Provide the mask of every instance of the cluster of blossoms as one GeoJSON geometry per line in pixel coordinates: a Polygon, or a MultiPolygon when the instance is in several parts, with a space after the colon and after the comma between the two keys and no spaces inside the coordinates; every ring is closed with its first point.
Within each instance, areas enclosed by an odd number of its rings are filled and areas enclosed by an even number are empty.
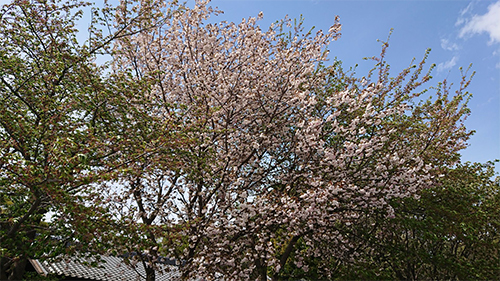
{"type": "MultiPolygon", "coordinates": [[[[120,183],[129,191],[116,196],[133,198],[140,207],[129,209],[145,223],[160,226],[163,232],[147,233],[154,240],[164,235],[170,243],[158,242],[165,253],[186,261],[183,268],[186,275],[216,277],[222,274],[229,279],[254,278],[278,277],[290,261],[306,273],[309,269],[304,257],[355,257],[357,244],[342,229],[375,212],[393,215],[388,202],[393,198],[410,196],[429,185],[434,174],[434,164],[453,162],[456,152],[463,147],[468,134],[461,123],[466,112],[462,104],[462,87],[450,101],[446,86],[438,91],[438,101],[414,104],[421,94],[414,91],[430,78],[428,74],[420,78],[425,58],[413,72],[406,70],[394,79],[388,79],[388,67],[382,59],[377,63],[378,75],[372,84],[346,76],[337,66],[324,67],[328,54],[326,47],[341,34],[337,18],[329,31],[303,34],[302,28],[286,18],[263,31],[257,23],[259,18],[244,19],[238,24],[225,22],[209,23],[209,16],[220,12],[209,7],[207,2],[197,2],[193,8],[172,5],[168,10],[153,0],[134,7],[133,11],[150,15],[147,22],[152,28],[141,29],[143,22],[138,21],[136,35],[118,40],[114,46],[114,72],[128,72],[134,81],[147,81],[148,86],[139,94],[140,106],[165,124],[162,132],[184,137],[185,141],[166,153],[163,141],[143,140],[150,147],[154,147],[161,165],[149,159],[137,164],[138,172],[122,177],[120,183]],[[181,225],[178,242],[166,233],[181,225]]],[[[118,22],[127,22],[128,14],[126,6],[117,13],[118,22]]],[[[327,275],[331,260],[325,259],[324,269],[327,275]]]]}

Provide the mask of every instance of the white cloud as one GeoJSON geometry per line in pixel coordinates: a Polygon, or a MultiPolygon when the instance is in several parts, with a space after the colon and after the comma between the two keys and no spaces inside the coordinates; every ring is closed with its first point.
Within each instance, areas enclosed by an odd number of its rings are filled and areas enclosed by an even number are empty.
{"type": "Polygon", "coordinates": [[[437,71],[440,72],[451,69],[451,68],[455,66],[458,60],[458,56],[454,56],[449,60],[445,62],[439,63],[437,66],[437,71]]]}
{"type": "Polygon", "coordinates": [[[457,26],[463,24],[465,21],[466,23],[465,15],[471,11],[473,7],[473,2],[472,2],[468,4],[468,6],[460,11],[460,16],[457,20],[455,24],[457,26]]]}
{"type": "MultiPolygon", "coordinates": [[[[469,19],[465,21],[465,25],[461,28],[459,36],[462,38],[467,35],[471,35],[478,34],[485,32],[489,34],[490,38],[490,44],[495,43],[500,43],[500,0],[488,6],[488,12],[483,15],[474,15],[469,19]]],[[[456,24],[460,24],[463,23],[463,20],[459,19],[456,24]]],[[[461,13],[467,12],[469,8],[466,8],[467,11],[461,13]]]]}
{"type": "Polygon", "coordinates": [[[473,7],[473,2],[472,2],[468,4],[466,8],[465,8],[460,11],[460,15],[463,16],[469,12],[473,7]]]}
{"type": "Polygon", "coordinates": [[[455,43],[453,43],[446,39],[441,39],[441,47],[445,50],[451,51],[455,51],[459,49],[458,45],[455,43]]]}

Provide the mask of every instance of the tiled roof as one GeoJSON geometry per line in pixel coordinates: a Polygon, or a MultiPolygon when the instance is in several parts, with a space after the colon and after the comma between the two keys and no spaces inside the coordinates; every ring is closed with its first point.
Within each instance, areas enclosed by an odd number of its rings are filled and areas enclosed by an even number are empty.
{"type": "MultiPolygon", "coordinates": [[[[81,278],[93,280],[112,281],[124,281],[145,280],[145,271],[142,263],[137,263],[135,270],[128,266],[123,262],[123,258],[111,256],[101,256],[101,260],[105,261],[97,267],[93,267],[74,260],[63,260],[56,262],[30,260],[35,269],[38,273],[43,275],[52,274],[74,278],[81,278]]],[[[164,272],[156,271],[156,280],[161,281],[180,280],[180,273],[178,270],[177,266],[166,264],[158,264],[158,267],[164,272]]]]}

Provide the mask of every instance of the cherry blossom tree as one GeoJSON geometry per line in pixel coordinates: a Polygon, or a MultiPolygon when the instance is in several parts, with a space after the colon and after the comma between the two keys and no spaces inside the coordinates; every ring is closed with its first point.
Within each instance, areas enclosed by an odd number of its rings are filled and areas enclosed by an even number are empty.
{"type": "Polygon", "coordinates": [[[456,92],[452,94],[446,81],[429,90],[421,86],[431,79],[431,69],[424,70],[427,53],[421,61],[392,78],[384,58],[388,44],[384,42],[381,56],[375,59],[375,68],[364,77],[357,78],[342,71],[337,62],[327,66],[328,44],[339,37],[340,25],[336,18],[328,31],[304,31],[301,24],[286,18],[264,30],[257,24],[260,17],[244,19],[239,23],[223,22],[214,23],[209,17],[220,12],[200,0],[191,8],[173,3],[170,7],[153,1],[132,4],[124,1],[118,10],[117,23],[128,22],[137,14],[148,14],[147,22],[137,21],[130,27],[139,29],[145,23],[156,27],[114,42],[113,71],[129,74],[131,81],[149,81],[148,89],[141,94],[152,107],[146,110],[167,124],[163,132],[173,136],[184,136],[185,141],[173,150],[157,155],[166,162],[156,166],[154,158],[140,159],[132,173],[125,171],[118,181],[125,190],[114,195],[112,202],[129,202],[130,212],[119,216],[140,218],[143,224],[159,229],[144,248],[138,240],[134,248],[147,249],[153,257],[161,252],[184,261],[182,268],[184,276],[203,276],[214,279],[222,274],[229,279],[278,279],[286,276],[291,263],[304,275],[309,271],[306,258],[325,257],[317,266],[319,277],[330,278],[335,261],[357,258],[360,245],[344,228],[378,212],[390,217],[395,215],[389,200],[411,196],[430,185],[441,167],[456,164],[470,134],[462,124],[469,111],[466,106],[469,95],[464,91],[471,80],[465,75],[456,92]],[[422,99],[428,90],[436,98],[422,99]]]}

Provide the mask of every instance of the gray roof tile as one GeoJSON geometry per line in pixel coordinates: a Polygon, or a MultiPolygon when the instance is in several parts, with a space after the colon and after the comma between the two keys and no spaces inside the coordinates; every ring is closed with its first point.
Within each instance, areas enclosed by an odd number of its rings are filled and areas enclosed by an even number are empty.
{"type": "MultiPolygon", "coordinates": [[[[98,267],[87,266],[82,263],[75,260],[65,259],[55,262],[32,260],[30,260],[37,272],[42,275],[53,274],[69,277],[78,278],[82,278],[94,280],[111,281],[122,281],[145,280],[145,271],[142,264],[138,263],[134,269],[124,263],[122,257],[106,256],[100,256],[104,263],[100,263],[98,267]]],[[[161,281],[180,280],[180,273],[176,265],[158,264],[160,271],[156,271],[156,280],[161,281]]],[[[85,260],[90,263],[93,260],[87,259],[85,260]]]]}

